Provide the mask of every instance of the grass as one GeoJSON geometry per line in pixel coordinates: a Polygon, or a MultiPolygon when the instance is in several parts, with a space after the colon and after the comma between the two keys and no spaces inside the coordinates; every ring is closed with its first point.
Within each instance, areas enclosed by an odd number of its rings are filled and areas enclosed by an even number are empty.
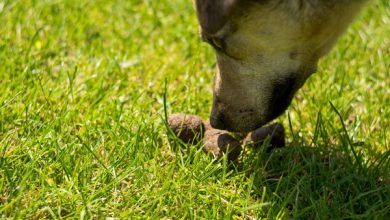
{"type": "Polygon", "coordinates": [[[278,119],[288,130],[288,147],[268,153],[263,149],[246,149],[238,165],[233,166],[225,161],[214,161],[202,152],[200,145],[183,148],[168,135],[162,119],[164,112],[164,87],[167,80],[167,113],[184,112],[208,117],[212,99],[212,83],[215,61],[212,50],[199,40],[196,19],[190,1],[171,1],[133,0],[129,1],[75,0],[0,0],[0,218],[30,219],[45,218],[116,218],[253,219],[257,218],[336,219],[385,219],[390,216],[390,131],[390,77],[390,5],[388,0],[378,0],[371,2],[329,55],[321,61],[318,73],[312,76],[296,97],[286,114],[278,119]]]}

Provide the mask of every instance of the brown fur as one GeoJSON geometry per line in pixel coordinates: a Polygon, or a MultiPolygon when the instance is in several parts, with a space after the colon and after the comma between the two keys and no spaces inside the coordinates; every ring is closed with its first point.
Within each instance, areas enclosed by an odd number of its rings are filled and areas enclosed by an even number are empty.
{"type": "Polygon", "coordinates": [[[201,28],[202,38],[213,46],[216,52],[218,68],[215,79],[213,107],[210,120],[213,127],[235,131],[250,131],[262,126],[282,113],[290,103],[295,93],[312,73],[316,71],[318,60],[327,53],[335,43],[337,39],[353,19],[365,1],[360,0],[204,0],[195,0],[195,5],[201,28]]]}

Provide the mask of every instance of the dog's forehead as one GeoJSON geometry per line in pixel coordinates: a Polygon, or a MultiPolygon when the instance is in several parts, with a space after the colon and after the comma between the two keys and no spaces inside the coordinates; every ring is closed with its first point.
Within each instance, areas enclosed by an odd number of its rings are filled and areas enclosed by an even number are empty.
{"type": "MultiPolygon", "coordinates": [[[[214,35],[221,32],[228,23],[231,26],[240,21],[257,23],[261,20],[272,19],[286,20],[290,19],[303,24],[321,27],[321,23],[326,23],[327,20],[337,19],[351,13],[353,14],[357,11],[354,5],[357,6],[361,5],[361,0],[343,0],[344,7],[340,7],[340,3],[337,3],[336,0],[308,0],[304,1],[300,0],[194,0],[199,22],[203,32],[214,35]],[[350,11],[345,11],[345,8],[350,8],[350,11]]],[[[237,26],[242,26],[242,23],[237,26]]]]}
{"type": "Polygon", "coordinates": [[[225,1],[228,3],[232,3],[227,6],[222,6],[216,1],[210,0],[211,4],[206,0],[194,0],[197,4],[197,14],[201,29],[202,36],[211,37],[225,37],[238,31],[258,32],[262,35],[270,35],[272,29],[276,29],[280,27],[279,23],[290,23],[294,22],[298,23],[298,19],[291,19],[292,17],[288,14],[292,13],[287,6],[281,3],[277,4],[272,1],[261,1],[249,0],[241,1],[237,0],[233,1],[225,1]],[[209,4],[205,6],[200,6],[205,3],[209,4]]]}

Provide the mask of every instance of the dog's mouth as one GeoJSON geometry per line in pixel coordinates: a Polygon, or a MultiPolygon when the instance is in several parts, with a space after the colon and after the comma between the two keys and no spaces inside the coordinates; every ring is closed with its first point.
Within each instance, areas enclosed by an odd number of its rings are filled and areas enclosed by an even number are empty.
{"type": "MultiPolygon", "coordinates": [[[[249,132],[257,129],[261,127],[267,123],[261,122],[249,121],[251,122],[240,123],[236,124],[232,123],[231,124],[227,123],[222,126],[219,124],[211,123],[212,127],[218,129],[222,130],[226,130],[230,132],[242,133],[243,132],[249,132]]],[[[212,119],[210,117],[210,123],[212,119]]]]}
{"type": "MultiPolygon", "coordinates": [[[[297,74],[292,73],[290,74],[285,74],[285,78],[275,80],[269,84],[273,85],[268,89],[269,93],[265,93],[259,90],[260,94],[262,94],[261,98],[257,99],[257,102],[252,102],[256,99],[245,97],[242,98],[238,97],[233,100],[231,98],[227,98],[227,100],[238,102],[224,102],[218,96],[214,95],[214,99],[212,111],[210,118],[211,125],[215,128],[235,132],[245,132],[254,130],[261,127],[281,115],[288,107],[291,103],[295,94],[303,83],[297,78],[297,74]],[[242,101],[246,99],[249,102],[242,101]]],[[[231,94],[226,94],[225,97],[230,97],[231,94]]]]}
{"type": "Polygon", "coordinates": [[[224,111],[218,112],[216,111],[212,111],[210,119],[211,126],[217,129],[223,130],[227,130],[231,132],[247,132],[252,131],[262,126],[268,122],[264,118],[258,117],[261,114],[251,109],[242,109],[237,111],[224,111]]]}

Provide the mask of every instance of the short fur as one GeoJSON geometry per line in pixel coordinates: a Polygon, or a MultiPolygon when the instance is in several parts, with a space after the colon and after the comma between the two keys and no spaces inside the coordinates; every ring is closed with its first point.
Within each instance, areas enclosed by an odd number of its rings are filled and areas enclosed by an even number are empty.
{"type": "Polygon", "coordinates": [[[194,0],[201,29],[202,39],[214,47],[216,54],[218,67],[215,79],[213,105],[210,119],[212,127],[234,131],[250,131],[260,127],[283,113],[290,103],[295,93],[304,83],[309,76],[316,71],[318,60],[328,52],[353,19],[365,2],[364,0],[194,0]]]}

